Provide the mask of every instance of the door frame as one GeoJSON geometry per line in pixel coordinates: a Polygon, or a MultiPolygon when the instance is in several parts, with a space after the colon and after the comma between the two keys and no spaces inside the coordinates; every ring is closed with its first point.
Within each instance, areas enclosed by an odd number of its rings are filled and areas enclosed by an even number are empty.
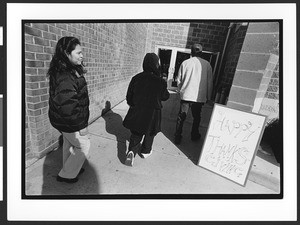
{"type": "MultiPolygon", "coordinates": [[[[160,45],[155,45],[155,52],[158,56],[159,54],[159,49],[172,50],[171,54],[170,65],[169,67],[167,79],[168,87],[169,90],[175,90],[178,88],[176,87],[172,87],[173,76],[175,71],[175,65],[177,54],[177,52],[181,52],[191,54],[191,49],[176,47],[172,46],[160,45]]],[[[220,52],[218,52],[202,51],[205,53],[209,53],[213,55],[217,55],[216,60],[216,62],[213,69],[213,77],[215,77],[216,70],[219,62],[219,56],[220,52]]]]}

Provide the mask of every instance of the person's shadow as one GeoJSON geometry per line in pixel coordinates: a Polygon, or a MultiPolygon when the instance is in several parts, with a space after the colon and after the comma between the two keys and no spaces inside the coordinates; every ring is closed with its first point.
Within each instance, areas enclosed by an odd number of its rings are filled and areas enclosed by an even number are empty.
{"type": "Polygon", "coordinates": [[[106,132],[115,136],[116,137],[117,145],[117,156],[121,163],[124,164],[126,159],[126,153],[127,149],[126,140],[129,144],[130,131],[123,126],[123,119],[119,114],[115,112],[111,109],[111,105],[109,101],[107,101],[105,107],[102,111],[102,117],[105,121],[105,126],[106,132]]]}
{"type": "Polygon", "coordinates": [[[75,195],[98,195],[101,191],[99,186],[99,182],[96,170],[89,162],[87,159],[82,167],[86,170],[82,174],[78,175],[79,181],[73,184],[69,184],[64,182],[60,182],[56,181],[56,177],[62,167],[62,143],[63,145],[62,134],[59,138],[59,147],[54,151],[52,151],[45,156],[43,167],[43,183],[41,193],[43,195],[75,195]]]}
{"type": "MultiPolygon", "coordinates": [[[[182,135],[183,137],[180,145],[175,145],[174,141],[174,137],[176,126],[176,122],[179,109],[180,105],[180,98],[178,93],[174,92],[170,92],[170,97],[167,101],[161,102],[163,103],[162,114],[162,124],[161,131],[165,136],[167,138],[188,158],[197,166],[199,159],[206,133],[207,128],[200,125],[199,130],[202,136],[200,140],[196,141],[191,141],[190,137],[190,133],[192,124],[191,110],[189,109],[188,115],[184,123],[182,135]]],[[[203,107],[202,110],[203,113],[203,107]]]]}

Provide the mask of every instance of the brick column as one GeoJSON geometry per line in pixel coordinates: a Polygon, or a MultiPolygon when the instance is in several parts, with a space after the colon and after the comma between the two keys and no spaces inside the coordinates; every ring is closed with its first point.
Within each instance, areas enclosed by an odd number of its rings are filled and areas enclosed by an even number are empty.
{"type": "Polygon", "coordinates": [[[234,108],[251,112],[258,112],[266,92],[272,75],[278,62],[278,51],[279,29],[279,24],[275,22],[273,23],[249,23],[248,29],[246,35],[238,62],[234,77],[233,82],[228,99],[227,106],[234,108]]]}

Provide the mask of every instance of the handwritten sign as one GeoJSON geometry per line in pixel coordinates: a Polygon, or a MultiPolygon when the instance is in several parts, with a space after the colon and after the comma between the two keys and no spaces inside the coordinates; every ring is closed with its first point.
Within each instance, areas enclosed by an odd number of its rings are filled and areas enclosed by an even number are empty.
{"type": "Polygon", "coordinates": [[[245,186],[246,181],[260,142],[266,122],[266,117],[262,115],[232,109],[222,105],[215,104],[212,114],[200,157],[198,165],[237,183],[241,185],[245,186]]]}

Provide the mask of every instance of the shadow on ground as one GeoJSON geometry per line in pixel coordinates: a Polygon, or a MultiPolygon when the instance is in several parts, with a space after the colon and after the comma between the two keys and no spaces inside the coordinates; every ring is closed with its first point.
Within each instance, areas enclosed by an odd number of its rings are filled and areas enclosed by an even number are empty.
{"type": "MultiPolygon", "coordinates": [[[[196,165],[198,164],[198,161],[200,156],[203,143],[206,132],[206,128],[200,128],[200,133],[202,136],[200,140],[196,141],[191,141],[190,137],[190,133],[189,129],[191,128],[191,124],[187,122],[184,123],[184,124],[182,137],[183,136],[182,140],[180,144],[175,146],[180,150],[180,151],[196,165]]],[[[174,135],[176,123],[176,120],[172,120],[170,119],[164,118],[162,122],[162,132],[173,144],[174,142],[174,135]]]]}
{"type": "MultiPolygon", "coordinates": [[[[130,132],[130,131],[123,126],[123,118],[119,114],[115,112],[111,109],[108,109],[102,116],[102,117],[105,121],[105,128],[106,132],[115,136],[117,143],[117,156],[121,163],[123,164],[125,163],[127,147],[126,146],[126,141],[129,142],[130,132]]],[[[106,105],[110,105],[109,101],[106,105]]]]}
{"type": "MultiPolygon", "coordinates": [[[[191,141],[190,136],[192,121],[191,111],[189,109],[188,115],[183,127],[183,138],[181,144],[176,146],[179,150],[189,158],[194,164],[198,164],[198,161],[200,157],[201,151],[205,138],[208,126],[212,111],[213,110],[205,105],[202,108],[202,112],[201,117],[202,117],[200,126],[199,131],[202,136],[200,140],[195,142],[191,141]]],[[[171,141],[174,143],[174,136],[176,124],[177,115],[179,110],[180,103],[180,99],[179,95],[175,92],[170,92],[170,99],[163,103],[162,133],[171,141]]],[[[266,141],[262,140],[260,144],[259,148],[257,152],[257,156],[279,167],[279,162],[275,159],[274,152],[272,148],[266,141]]]]}
{"type": "Polygon", "coordinates": [[[86,169],[83,174],[79,175],[79,180],[74,184],[70,184],[63,182],[57,182],[56,177],[62,167],[62,148],[60,147],[56,150],[51,152],[45,156],[45,160],[43,166],[43,176],[42,195],[92,195],[96,194],[101,193],[97,173],[91,164],[90,165],[87,159],[82,167],[86,169]]]}
{"type": "MultiPolygon", "coordinates": [[[[187,157],[195,164],[197,165],[200,156],[203,143],[205,138],[207,127],[202,126],[202,120],[201,123],[199,129],[201,135],[201,139],[196,141],[191,141],[190,132],[191,134],[192,121],[191,110],[189,110],[188,114],[183,126],[182,139],[180,145],[175,146],[187,157]]],[[[162,118],[162,132],[170,141],[174,143],[174,136],[175,132],[177,115],[179,111],[180,103],[180,99],[178,94],[174,92],[170,92],[170,99],[164,102],[163,101],[162,118]]],[[[211,115],[203,115],[206,111],[202,109],[202,119],[203,120],[207,120],[211,115]]]]}

